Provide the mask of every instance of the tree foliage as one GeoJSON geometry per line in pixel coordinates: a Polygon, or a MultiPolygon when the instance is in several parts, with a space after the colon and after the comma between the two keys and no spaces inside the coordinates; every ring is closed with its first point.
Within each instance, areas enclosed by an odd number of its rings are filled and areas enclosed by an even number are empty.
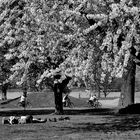
{"type": "Polygon", "coordinates": [[[0,47],[3,48],[7,47],[7,51],[3,55],[9,61],[14,60],[13,67],[11,68],[12,74],[9,79],[16,81],[16,83],[20,85],[26,81],[30,85],[34,85],[42,83],[44,80],[46,85],[50,85],[53,80],[53,76],[57,68],[61,69],[62,73],[62,79],[66,78],[65,77],[64,73],[70,73],[73,77],[73,82],[84,82],[87,88],[94,88],[96,87],[101,88],[104,86],[103,82],[111,82],[113,77],[122,77],[130,68],[128,64],[131,58],[137,62],[139,55],[139,45],[140,41],[139,32],[139,25],[140,21],[139,14],[140,11],[139,6],[139,2],[134,0],[81,0],[65,0],[61,1],[57,0],[11,0],[7,1],[1,1],[0,8],[1,17],[0,22],[1,40],[0,47]]]}
{"type": "Polygon", "coordinates": [[[66,38],[69,42],[69,40],[76,41],[76,45],[72,51],[70,55],[66,60],[74,69],[75,75],[80,77],[84,77],[88,76],[88,80],[91,80],[92,82],[96,81],[96,74],[102,84],[106,79],[109,81],[111,81],[113,77],[121,77],[127,75],[128,71],[132,68],[129,62],[133,60],[137,63],[139,60],[139,42],[140,44],[139,35],[139,19],[140,21],[139,14],[140,10],[139,9],[139,2],[130,0],[123,0],[117,1],[113,0],[103,1],[105,0],[97,1],[93,1],[83,0],[78,3],[74,3],[74,9],[66,9],[63,13],[71,17],[67,22],[68,25],[75,24],[77,25],[73,33],[66,36],[66,38]],[[99,67],[98,65],[99,62],[99,67]]]}

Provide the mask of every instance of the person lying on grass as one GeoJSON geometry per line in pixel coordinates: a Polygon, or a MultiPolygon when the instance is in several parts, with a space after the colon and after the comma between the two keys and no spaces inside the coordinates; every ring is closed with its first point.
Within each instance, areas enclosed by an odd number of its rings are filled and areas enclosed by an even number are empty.
{"type": "Polygon", "coordinates": [[[35,123],[44,123],[48,120],[47,119],[35,118],[31,115],[26,115],[28,116],[15,117],[17,116],[11,116],[7,119],[3,118],[2,123],[3,124],[11,124],[9,125],[16,124],[20,124],[35,123]]]}

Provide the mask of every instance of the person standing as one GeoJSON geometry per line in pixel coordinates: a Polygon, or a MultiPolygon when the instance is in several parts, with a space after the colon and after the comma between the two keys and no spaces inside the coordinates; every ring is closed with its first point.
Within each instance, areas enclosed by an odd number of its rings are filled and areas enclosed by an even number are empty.
{"type": "Polygon", "coordinates": [[[7,100],[7,92],[9,84],[9,81],[7,80],[5,81],[1,84],[2,88],[1,86],[2,96],[2,100],[7,100]]]}

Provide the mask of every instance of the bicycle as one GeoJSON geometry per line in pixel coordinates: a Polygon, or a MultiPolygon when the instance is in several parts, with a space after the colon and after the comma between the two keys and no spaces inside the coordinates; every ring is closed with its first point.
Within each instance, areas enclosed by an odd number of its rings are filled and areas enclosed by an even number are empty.
{"type": "Polygon", "coordinates": [[[71,101],[69,98],[65,101],[67,102],[63,102],[63,107],[67,107],[72,108],[74,107],[74,103],[72,102],[71,101]]]}
{"type": "Polygon", "coordinates": [[[102,104],[97,100],[94,102],[92,102],[88,100],[87,102],[89,107],[94,108],[101,108],[102,106],[102,104]]]}
{"type": "Polygon", "coordinates": [[[21,102],[19,101],[17,104],[18,108],[19,107],[25,108],[23,109],[26,110],[26,108],[31,108],[32,106],[29,100],[26,99],[25,101],[21,102]]]}

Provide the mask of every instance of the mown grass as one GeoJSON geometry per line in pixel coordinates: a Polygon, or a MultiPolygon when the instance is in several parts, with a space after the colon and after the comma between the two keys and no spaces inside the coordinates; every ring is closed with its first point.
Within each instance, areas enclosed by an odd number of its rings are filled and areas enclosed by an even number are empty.
{"type": "MultiPolygon", "coordinates": [[[[55,117],[58,121],[56,122],[47,122],[43,124],[38,123],[36,124],[28,124],[8,125],[2,125],[0,122],[0,140],[97,140],[95,139],[104,140],[108,139],[113,140],[136,139],[140,139],[140,122],[139,124],[140,117],[137,115],[126,116],[97,115],[92,116],[88,115],[82,116],[83,115],[79,115],[73,116],[75,115],[69,115],[70,119],[69,121],[60,121],[57,119],[62,116],[42,115],[41,118],[53,118],[55,117]]],[[[1,122],[1,117],[0,120],[1,122]]]]}
{"type": "MultiPolygon", "coordinates": [[[[28,100],[31,104],[32,108],[41,108],[48,107],[52,107],[56,106],[54,104],[54,97],[53,92],[47,91],[49,92],[38,92],[32,93],[28,95],[28,100]]],[[[73,97],[70,97],[71,101],[74,103],[75,107],[86,107],[88,106],[86,100],[88,99],[84,99],[82,98],[78,99],[73,97]]],[[[20,99],[16,99],[18,100],[14,100],[10,102],[7,104],[1,104],[0,107],[3,108],[16,108],[18,107],[17,104],[20,99]]]]}
{"type": "MultiPolygon", "coordinates": [[[[70,117],[70,121],[59,121],[58,118],[62,116],[51,115],[47,115],[33,116],[35,117],[48,118],[46,119],[53,118],[57,118],[58,122],[51,122],[49,121],[45,123],[41,124],[40,123],[34,124],[29,124],[7,125],[2,125],[1,121],[2,117],[0,117],[0,140],[97,140],[95,139],[104,140],[108,139],[111,140],[127,140],[131,139],[131,140],[135,139],[139,140],[140,138],[140,116],[138,115],[123,115],[119,116],[111,115],[90,115],[87,113],[84,115],[66,115],[70,117]]],[[[38,93],[30,94],[29,96],[29,100],[30,100],[33,107],[54,107],[53,93],[49,92],[46,93],[38,93]]],[[[86,106],[86,99],[78,99],[71,97],[71,98],[74,103],[76,107],[84,107],[85,104],[86,106]]],[[[18,100],[16,100],[4,105],[1,105],[1,107],[9,108],[16,107],[18,100]]]]}

